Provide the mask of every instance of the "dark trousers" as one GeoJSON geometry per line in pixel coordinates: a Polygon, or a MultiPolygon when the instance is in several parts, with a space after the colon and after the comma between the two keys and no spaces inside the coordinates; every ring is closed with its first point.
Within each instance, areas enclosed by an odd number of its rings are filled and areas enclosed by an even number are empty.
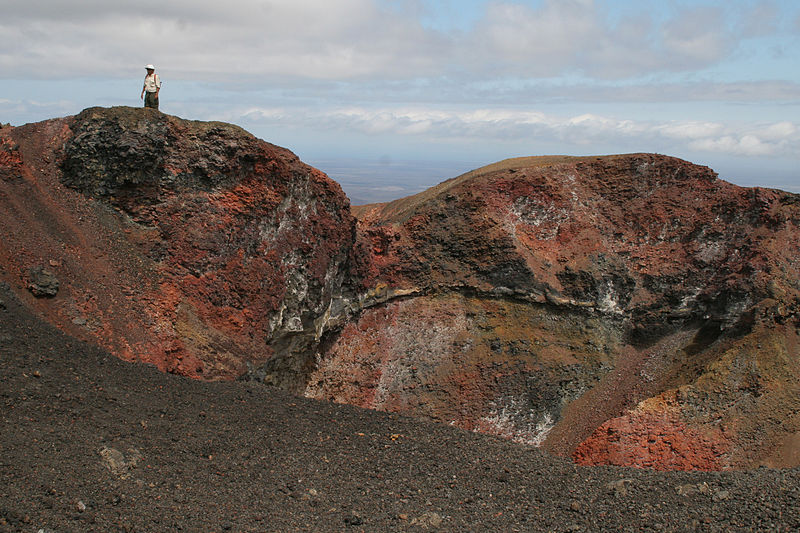
{"type": "Polygon", "coordinates": [[[144,106],[150,108],[158,109],[159,105],[159,100],[155,92],[146,92],[145,95],[144,106]]]}

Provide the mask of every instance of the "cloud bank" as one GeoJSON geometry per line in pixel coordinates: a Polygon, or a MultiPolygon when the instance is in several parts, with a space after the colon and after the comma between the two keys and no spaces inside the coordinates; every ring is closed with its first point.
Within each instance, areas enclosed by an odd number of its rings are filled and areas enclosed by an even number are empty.
{"type": "Polygon", "coordinates": [[[445,110],[440,108],[377,108],[348,107],[329,110],[274,108],[251,108],[232,113],[225,119],[252,124],[316,128],[333,132],[358,132],[365,135],[424,137],[440,143],[450,142],[515,143],[559,142],[565,146],[591,146],[599,143],[651,150],[656,147],[721,153],[738,156],[794,156],[800,152],[800,124],[791,122],[728,124],[720,122],[703,122],[690,120],[644,121],[617,118],[590,113],[572,116],[555,116],[536,111],[504,109],[445,110]]]}
{"type": "Polygon", "coordinates": [[[243,0],[223,2],[202,0],[115,2],[91,1],[31,0],[27,2],[0,2],[4,15],[0,27],[6,45],[0,53],[0,75],[53,78],[69,76],[126,76],[131,66],[151,61],[171,70],[172,75],[183,79],[248,76],[264,80],[282,77],[332,80],[399,79],[437,77],[489,79],[499,76],[546,78],[575,74],[600,79],[620,79],[662,72],[688,72],[713,65],[734,53],[741,40],[761,34],[777,23],[778,14],[769,2],[748,10],[731,12],[715,3],[702,2],[666,11],[651,8],[661,3],[644,2],[642,8],[615,19],[608,15],[615,2],[587,0],[545,0],[541,2],[492,1],[480,6],[475,23],[465,30],[442,31],[424,24],[425,2],[410,0],[243,0]]]}

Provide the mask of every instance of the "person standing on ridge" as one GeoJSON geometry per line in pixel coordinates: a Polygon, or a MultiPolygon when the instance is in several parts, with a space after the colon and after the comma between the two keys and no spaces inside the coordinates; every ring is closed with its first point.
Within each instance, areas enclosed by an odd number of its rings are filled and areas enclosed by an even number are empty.
{"type": "Polygon", "coordinates": [[[144,100],[144,107],[158,109],[159,105],[159,93],[161,85],[161,81],[159,77],[155,72],[155,67],[151,64],[146,65],[147,74],[144,80],[144,86],[140,98],[144,100]]]}

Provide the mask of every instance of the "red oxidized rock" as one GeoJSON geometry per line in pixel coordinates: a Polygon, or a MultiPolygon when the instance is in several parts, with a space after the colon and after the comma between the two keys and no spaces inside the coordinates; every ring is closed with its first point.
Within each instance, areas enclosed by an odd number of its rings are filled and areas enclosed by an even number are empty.
{"type": "Polygon", "coordinates": [[[580,444],[571,455],[578,464],[587,465],[599,464],[648,468],[659,470],[719,470],[727,466],[731,444],[719,428],[695,428],[681,419],[680,414],[668,408],[662,408],[655,411],[638,411],[607,421],[596,430],[590,438],[580,444]]]}
{"type": "Polygon", "coordinates": [[[797,195],[779,191],[740,188],[718,179],[710,169],[666,156],[633,153],[625,156],[525,158],[500,162],[443,183],[417,195],[390,203],[357,207],[365,302],[371,307],[330,346],[310,379],[307,395],[416,415],[537,445],[588,464],[599,463],[687,469],[713,469],[761,464],[795,464],[797,454],[784,453],[799,430],[800,357],[796,335],[800,305],[800,202],[797,195]],[[632,411],[642,400],[680,393],[668,409],[657,404],[647,415],[632,411]]]}
{"type": "Polygon", "coordinates": [[[50,320],[123,356],[153,363],[165,370],[210,379],[235,377],[259,368],[272,358],[283,361],[281,374],[273,379],[291,387],[300,379],[325,327],[315,323],[342,290],[353,244],[354,225],[347,199],[337,184],[284,149],[264,143],[234,125],[185,121],[146,109],[93,108],[74,117],[15,128],[9,133],[25,156],[24,181],[3,183],[3,265],[15,265],[10,272],[51,259],[60,260],[61,293],[50,305],[36,305],[50,320]]]}

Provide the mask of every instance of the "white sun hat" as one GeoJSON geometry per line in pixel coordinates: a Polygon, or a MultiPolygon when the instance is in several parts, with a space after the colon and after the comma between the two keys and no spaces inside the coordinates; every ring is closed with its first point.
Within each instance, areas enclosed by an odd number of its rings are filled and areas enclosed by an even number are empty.
{"type": "Polygon", "coordinates": [[[148,70],[155,70],[155,67],[151,64],[149,64],[144,67],[148,70]]]}

